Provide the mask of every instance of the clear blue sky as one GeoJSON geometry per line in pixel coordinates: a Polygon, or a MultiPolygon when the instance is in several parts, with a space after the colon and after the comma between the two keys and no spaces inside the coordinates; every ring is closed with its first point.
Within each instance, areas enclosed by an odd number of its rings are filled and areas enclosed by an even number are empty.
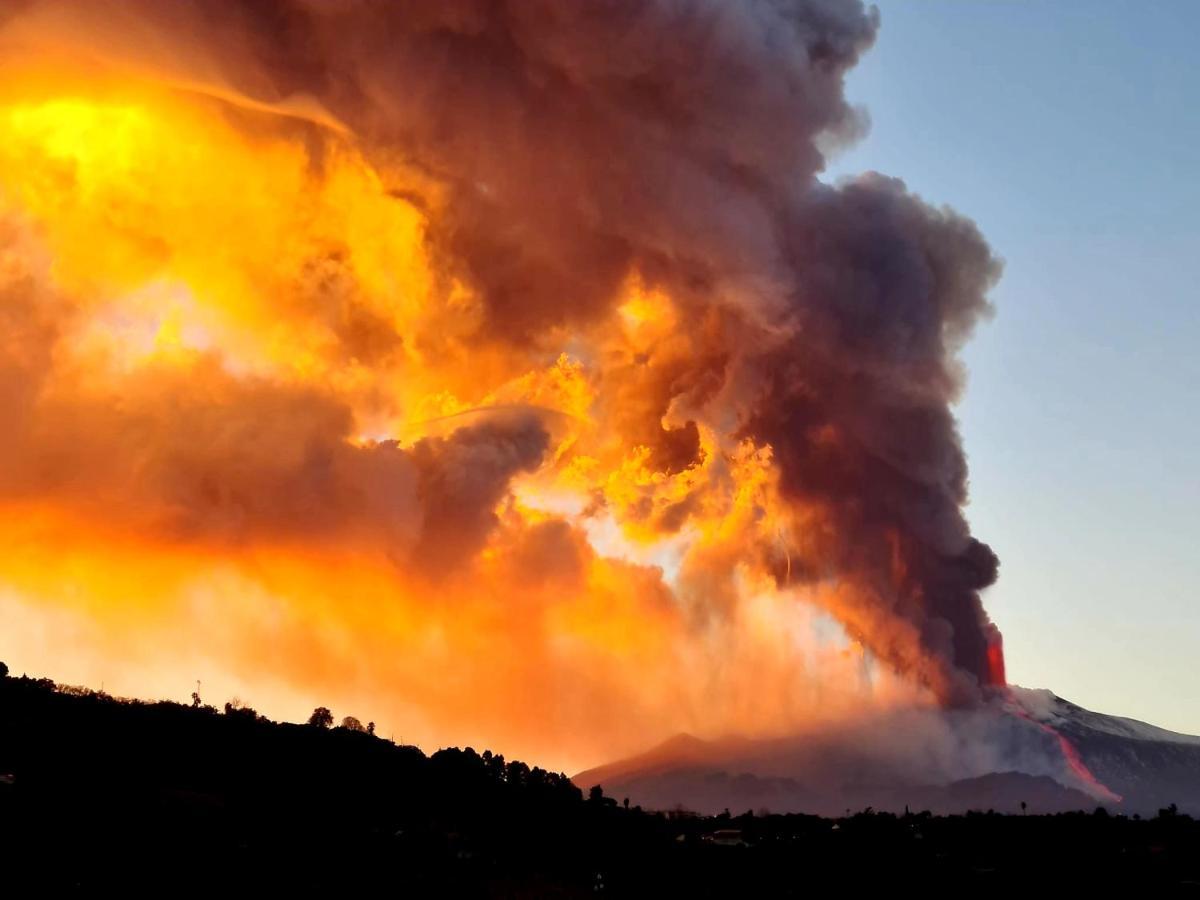
{"type": "Polygon", "coordinates": [[[975,219],[1007,267],[994,297],[998,312],[966,351],[971,381],[959,412],[971,469],[971,523],[1002,557],[1001,581],[988,592],[988,607],[1005,634],[1010,681],[1046,688],[1092,709],[1141,718],[1174,730],[1200,731],[1200,1],[1118,0],[995,2],[883,0],[880,39],[848,81],[849,97],[869,109],[870,136],[833,162],[831,177],[874,169],[901,177],[929,202],[948,204],[975,219]]]}

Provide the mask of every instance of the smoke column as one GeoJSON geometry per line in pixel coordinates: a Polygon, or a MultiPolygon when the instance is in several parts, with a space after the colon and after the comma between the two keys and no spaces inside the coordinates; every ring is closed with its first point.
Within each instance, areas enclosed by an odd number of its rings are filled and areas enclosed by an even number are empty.
{"type": "Polygon", "coordinates": [[[180,660],[217,667],[299,704],[336,684],[350,703],[394,696],[389,716],[432,741],[475,735],[582,756],[641,737],[638,729],[771,730],[837,706],[862,707],[861,663],[811,637],[827,616],[875,661],[869,693],[879,703],[926,694],[947,705],[971,705],[1004,680],[1001,642],[979,599],[997,575],[997,557],[966,525],[967,469],[952,410],[964,382],[958,352],[982,317],[1001,267],[971,220],[909,194],[902,181],[872,173],[833,186],[818,179],[827,153],[864,133],[865,115],[846,104],[842,78],[874,40],[878,17],[855,0],[564,3],[553,0],[170,2],[65,3],[33,0],[0,12],[0,316],[0,400],[9,433],[0,452],[0,495],[14,552],[0,568],[6,614],[28,635],[137,659],[188,686],[180,660]]]}

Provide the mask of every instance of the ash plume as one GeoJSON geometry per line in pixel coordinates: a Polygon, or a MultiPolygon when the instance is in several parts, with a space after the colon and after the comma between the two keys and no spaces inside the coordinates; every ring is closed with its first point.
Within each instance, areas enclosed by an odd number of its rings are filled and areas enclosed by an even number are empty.
{"type": "MultiPolygon", "coordinates": [[[[774,714],[748,698],[764,677],[797,710],[809,709],[798,684],[843,672],[763,650],[755,596],[822,608],[876,659],[949,705],[970,705],[1004,680],[999,638],[980,601],[999,563],[966,524],[967,468],[952,409],[964,382],[958,352],[982,317],[1001,267],[971,220],[921,201],[898,180],[871,173],[833,186],[819,179],[828,151],[864,133],[866,116],[846,103],[842,79],[875,38],[879,16],[855,0],[783,0],[565,3],[542,0],[171,2],[128,0],[99,5],[33,0],[0,22],[0,51],[37,73],[63,60],[112,94],[166,104],[246,158],[247,181],[226,184],[229,208],[247,207],[240,240],[209,253],[229,227],[223,207],[183,229],[145,191],[164,165],[104,196],[113,209],[133,196],[154,215],[112,237],[135,263],[83,262],[70,285],[30,275],[5,313],[28,338],[3,346],[0,370],[19,372],[0,392],[16,434],[1,487],[5,497],[105,510],[137,532],[174,532],[189,539],[381,547],[409,593],[418,575],[468,579],[488,570],[513,590],[558,591],[535,603],[537,624],[509,635],[529,667],[513,681],[562,684],[556,708],[604,694],[615,711],[632,703],[647,722],[669,709],[719,727],[760,726],[774,714]],[[131,284],[173,276],[188,283],[206,345],[154,376],[154,364],[81,380],[85,324],[98,316],[95,296],[128,297],[131,284]],[[488,416],[445,434],[403,433],[408,426],[483,407],[554,410],[562,418],[488,416]],[[663,683],[651,688],[624,673],[630,646],[661,661],[663,683]],[[637,599],[622,607],[609,591],[623,578],[637,599]],[[583,644],[596,650],[568,666],[556,654],[583,644]],[[254,158],[271,151],[280,162],[252,178],[254,158]]],[[[36,197],[16,205],[54,254],[72,254],[75,231],[104,220],[36,197]]],[[[223,166],[186,163],[176,203],[203,206],[223,166]]],[[[429,716],[458,702],[412,687],[429,716]]]]}

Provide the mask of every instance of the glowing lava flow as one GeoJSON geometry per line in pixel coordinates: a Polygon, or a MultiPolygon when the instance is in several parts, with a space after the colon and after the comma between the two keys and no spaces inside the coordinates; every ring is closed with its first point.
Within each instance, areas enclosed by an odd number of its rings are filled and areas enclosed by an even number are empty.
{"type": "Polygon", "coordinates": [[[1122,802],[1122,796],[1114,792],[1099,780],[1095,776],[1083,761],[1077,749],[1068,738],[1048,723],[1035,719],[1010,693],[1005,706],[1012,714],[1034,726],[1044,733],[1054,738],[1071,773],[1076,777],[1092,796],[1105,801],[1117,803],[1122,802]]]}

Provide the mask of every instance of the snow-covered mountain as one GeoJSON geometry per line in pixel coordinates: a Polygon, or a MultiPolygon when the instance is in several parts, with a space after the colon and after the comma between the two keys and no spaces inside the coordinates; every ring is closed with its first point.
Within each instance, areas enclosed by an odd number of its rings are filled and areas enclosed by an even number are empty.
{"type": "Polygon", "coordinates": [[[1101,714],[1082,708],[1047,691],[1012,689],[1033,718],[1051,726],[1071,743],[1094,776],[1124,799],[1116,808],[1146,814],[1175,802],[1182,811],[1200,816],[1200,736],[1180,734],[1129,718],[1101,714]]]}
{"type": "Polygon", "coordinates": [[[608,795],[653,809],[687,808],[699,812],[760,810],[809,812],[834,815],[871,806],[878,810],[929,809],[940,814],[987,808],[1005,812],[1051,812],[1104,806],[1111,810],[1147,815],[1174,802],[1182,810],[1200,815],[1200,737],[1178,734],[1130,719],[1091,712],[1045,691],[1012,688],[984,707],[975,710],[901,709],[865,720],[827,724],[806,733],[770,740],[727,739],[708,741],[681,734],[640,755],[580,773],[573,780],[585,790],[599,783],[608,795]]]}

